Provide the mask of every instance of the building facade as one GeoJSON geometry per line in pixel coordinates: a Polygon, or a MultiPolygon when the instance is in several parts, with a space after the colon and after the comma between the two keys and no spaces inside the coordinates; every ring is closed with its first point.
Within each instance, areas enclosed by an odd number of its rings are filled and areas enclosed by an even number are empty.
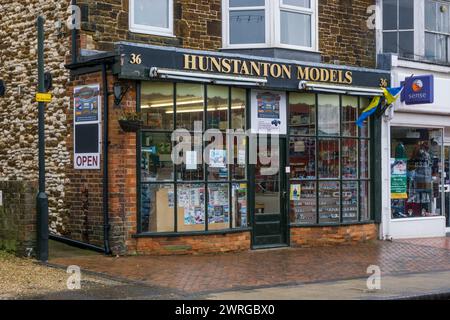
{"type": "MultiPolygon", "coordinates": [[[[233,251],[282,246],[313,246],[368,241],[378,238],[382,209],[379,200],[382,192],[380,146],[382,119],[375,115],[360,128],[354,123],[372,97],[381,94],[380,86],[390,85],[390,71],[376,68],[376,33],[369,23],[374,16],[370,8],[377,3],[371,0],[340,1],[336,0],[211,0],[207,1],[165,0],[107,0],[101,1],[71,0],[72,9],[47,23],[48,30],[65,22],[71,10],[75,21],[80,17],[80,28],[67,29],[57,38],[63,45],[55,55],[62,61],[54,72],[61,76],[56,81],[64,103],[56,103],[64,112],[57,150],[48,149],[49,160],[57,154],[64,158],[57,164],[62,176],[49,176],[50,183],[63,189],[51,204],[51,210],[60,226],[51,230],[55,236],[83,242],[116,253],[174,254],[233,251]],[[177,150],[182,161],[178,163],[172,156],[177,150]]],[[[60,2],[62,13],[70,5],[60,2]]],[[[52,117],[58,114],[49,110],[52,117]]]]}
{"type": "Polygon", "coordinates": [[[449,1],[424,0],[426,1],[379,1],[379,28],[378,40],[379,64],[391,71],[393,86],[405,85],[402,96],[392,109],[386,113],[382,126],[382,163],[383,189],[383,214],[380,236],[384,238],[410,238],[444,236],[449,230],[449,146],[449,84],[450,58],[449,51],[450,28],[449,1]],[[399,176],[399,166],[405,166],[399,176]]]}

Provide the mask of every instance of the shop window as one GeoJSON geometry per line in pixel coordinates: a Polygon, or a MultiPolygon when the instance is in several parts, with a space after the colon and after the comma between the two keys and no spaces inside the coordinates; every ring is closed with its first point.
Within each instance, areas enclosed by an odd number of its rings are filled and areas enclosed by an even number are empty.
{"type": "Polygon", "coordinates": [[[449,50],[450,46],[450,7],[448,2],[429,0],[425,0],[425,55],[428,59],[436,61],[446,62],[450,62],[450,54],[449,50]]]}
{"type": "Polygon", "coordinates": [[[129,0],[129,27],[131,32],[150,34],[165,36],[173,36],[173,0],[129,0]]]}
{"type": "Polygon", "coordinates": [[[442,178],[442,159],[443,155],[442,144],[443,134],[442,129],[412,128],[405,127],[391,127],[391,207],[393,219],[436,216],[441,215],[442,201],[442,191],[440,187],[442,178]]]}
{"type": "Polygon", "coordinates": [[[140,166],[140,210],[139,231],[143,233],[172,232],[200,232],[248,227],[249,220],[247,214],[247,154],[248,142],[244,131],[246,127],[246,90],[222,86],[184,83],[152,82],[141,83],[141,100],[140,109],[145,127],[139,132],[140,166]],[[175,149],[181,141],[191,146],[187,149],[175,149]],[[173,153],[177,155],[182,162],[174,162],[173,153]],[[228,132],[227,129],[241,129],[241,132],[228,132]]]}
{"type": "Polygon", "coordinates": [[[349,223],[371,220],[369,192],[370,184],[370,120],[366,121],[360,130],[354,123],[369,103],[368,99],[342,95],[327,94],[305,94],[291,93],[289,97],[289,146],[290,186],[290,223],[295,224],[307,225],[312,224],[330,224],[349,223]]]}
{"type": "Polygon", "coordinates": [[[316,0],[277,0],[273,1],[265,0],[223,0],[223,35],[224,47],[235,48],[266,47],[282,47],[306,50],[317,50],[316,41],[316,25],[317,5],[316,0]]]}
{"type": "Polygon", "coordinates": [[[383,24],[383,52],[388,53],[395,53],[401,56],[413,58],[414,56],[414,0],[383,0],[383,14],[382,18],[383,24]]]}

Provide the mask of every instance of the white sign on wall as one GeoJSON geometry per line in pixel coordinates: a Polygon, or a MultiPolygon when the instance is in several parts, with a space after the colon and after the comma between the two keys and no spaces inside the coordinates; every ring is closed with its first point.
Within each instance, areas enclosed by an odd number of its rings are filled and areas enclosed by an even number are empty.
{"type": "Polygon", "coordinates": [[[100,169],[101,132],[101,111],[100,88],[99,84],[74,87],[74,94],[74,168],[77,169],[91,170],[100,169]]]}
{"type": "Polygon", "coordinates": [[[259,134],[278,134],[282,135],[287,134],[286,97],[285,93],[281,92],[262,90],[252,90],[251,113],[251,119],[252,133],[259,134]]]}

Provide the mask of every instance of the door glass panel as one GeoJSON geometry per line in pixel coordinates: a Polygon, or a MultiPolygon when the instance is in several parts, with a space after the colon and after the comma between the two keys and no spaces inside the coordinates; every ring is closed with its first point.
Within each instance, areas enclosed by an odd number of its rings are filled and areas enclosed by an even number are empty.
{"type": "Polygon", "coordinates": [[[271,138],[269,137],[266,144],[264,140],[260,140],[258,144],[258,159],[255,172],[255,180],[256,184],[255,189],[255,214],[280,214],[280,184],[279,161],[279,146],[272,146],[271,138]]]}

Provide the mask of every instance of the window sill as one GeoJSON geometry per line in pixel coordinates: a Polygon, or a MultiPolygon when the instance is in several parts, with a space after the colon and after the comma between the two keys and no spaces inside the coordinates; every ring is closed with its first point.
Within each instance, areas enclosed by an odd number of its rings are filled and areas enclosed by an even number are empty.
{"type": "Polygon", "coordinates": [[[440,216],[433,216],[417,217],[413,217],[397,218],[393,218],[391,217],[390,221],[396,223],[405,222],[415,221],[432,220],[437,220],[444,219],[445,221],[445,217],[442,215],[438,215],[440,216]]]}
{"type": "Polygon", "coordinates": [[[302,51],[314,53],[321,54],[322,52],[313,48],[301,47],[292,46],[288,45],[278,45],[258,44],[246,44],[242,45],[235,45],[223,46],[219,49],[220,51],[225,50],[229,50],[250,49],[286,49],[296,51],[302,51]]]}
{"type": "Polygon", "coordinates": [[[132,235],[132,238],[139,238],[162,237],[174,237],[193,236],[222,235],[234,233],[248,232],[252,230],[250,227],[246,228],[233,229],[223,230],[200,231],[184,232],[162,232],[158,233],[152,232],[145,232],[132,235]]]}
{"type": "Polygon", "coordinates": [[[130,27],[129,30],[129,31],[133,33],[145,35],[150,36],[154,36],[172,38],[176,38],[176,37],[173,33],[173,32],[168,31],[168,32],[152,30],[148,29],[150,30],[145,29],[135,28],[130,27]]]}

